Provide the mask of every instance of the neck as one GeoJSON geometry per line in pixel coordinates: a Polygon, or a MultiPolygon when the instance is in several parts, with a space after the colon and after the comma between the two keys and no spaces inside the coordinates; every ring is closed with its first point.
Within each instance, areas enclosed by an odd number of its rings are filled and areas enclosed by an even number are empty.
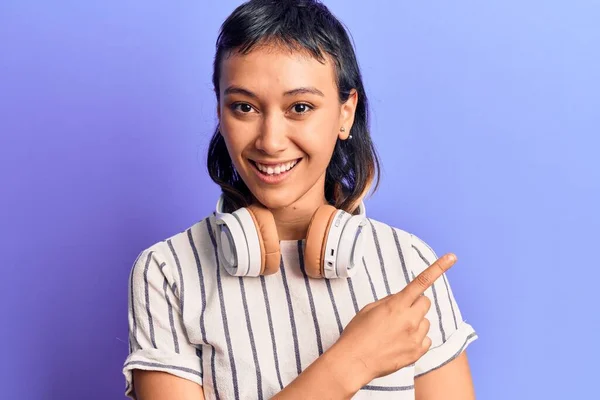
{"type": "Polygon", "coordinates": [[[311,219],[314,214],[319,207],[327,203],[324,192],[324,185],[317,185],[306,193],[299,199],[288,206],[270,210],[274,217],[277,228],[278,234],[280,240],[300,240],[306,238],[311,219]],[[322,190],[315,190],[318,188],[322,190]]]}
{"type": "Polygon", "coordinates": [[[310,222],[316,208],[302,208],[294,206],[288,207],[276,210],[270,210],[273,214],[276,223],[278,235],[280,240],[300,240],[306,238],[310,222]]]}

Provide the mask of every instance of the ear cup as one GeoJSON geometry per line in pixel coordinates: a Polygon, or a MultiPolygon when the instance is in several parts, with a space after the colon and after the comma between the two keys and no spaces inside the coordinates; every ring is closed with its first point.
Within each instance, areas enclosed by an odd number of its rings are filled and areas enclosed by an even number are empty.
{"type": "Polygon", "coordinates": [[[243,226],[234,214],[218,214],[216,219],[217,225],[217,239],[219,251],[219,257],[228,273],[235,276],[244,276],[248,274],[249,264],[249,248],[245,236],[243,226]]]}
{"type": "Polygon", "coordinates": [[[256,205],[251,205],[246,208],[254,220],[254,224],[258,233],[261,256],[261,261],[260,274],[265,275],[271,275],[278,271],[281,258],[279,243],[279,239],[274,218],[270,211],[263,207],[256,205]]]}
{"type": "Polygon", "coordinates": [[[323,261],[325,256],[324,252],[326,247],[327,235],[332,222],[336,214],[337,209],[330,205],[323,205],[317,209],[312,218],[308,228],[306,243],[304,254],[305,268],[308,276],[314,278],[321,278],[324,276],[323,267],[323,261]]]}
{"type": "Polygon", "coordinates": [[[261,262],[261,254],[259,242],[259,237],[254,220],[250,212],[245,208],[241,208],[225,216],[232,217],[238,223],[241,229],[241,235],[232,231],[232,236],[236,243],[235,253],[239,255],[238,262],[238,268],[236,276],[251,276],[255,277],[260,274],[261,262]]]}
{"type": "MultiPolygon", "coordinates": [[[[363,229],[367,222],[366,216],[358,215],[353,215],[348,218],[344,218],[342,230],[332,231],[331,229],[329,234],[334,236],[328,240],[327,252],[334,247],[336,248],[334,261],[335,271],[331,271],[336,278],[346,278],[354,276],[358,269],[357,266],[360,262],[364,253],[364,236],[363,229]]],[[[327,260],[327,264],[331,264],[331,260],[327,260]]],[[[331,272],[326,269],[325,273],[331,272]]]]}

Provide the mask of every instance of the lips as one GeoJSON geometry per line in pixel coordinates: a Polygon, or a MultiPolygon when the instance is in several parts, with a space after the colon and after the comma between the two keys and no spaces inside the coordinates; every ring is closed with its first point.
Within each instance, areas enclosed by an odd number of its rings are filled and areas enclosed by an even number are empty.
{"type": "Polygon", "coordinates": [[[259,171],[267,175],[277,175],[282,174],[292,169],[298,163],[299,159],[287,162],[275,164],[269,163],[271,164],[265,164],[258,162],[254,161],[254,164],[259,171]]]}
{"type": "Polygon", "coordinates": [[[302,160],[301,158],[295,160],[278,163],[263,163],[253,160],[249,160],[253,168],[252,169],[260,181],[267,184],[278,184],[284,181],[292,174],[296,167],[302,160]]]}

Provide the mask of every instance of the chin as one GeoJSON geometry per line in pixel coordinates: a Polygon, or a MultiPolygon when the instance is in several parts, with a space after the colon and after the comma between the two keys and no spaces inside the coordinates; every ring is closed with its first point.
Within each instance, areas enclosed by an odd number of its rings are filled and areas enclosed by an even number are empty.
{"type": "Polygon", "coordinates": [[[277,188],[277,189],[252,191],[254,195],[259,202],[267,208],[273,210],[285,208],[292,206],[296,202],[302,197],[300,193],[292,193],[291,191],[284,188],[277,188]]]}

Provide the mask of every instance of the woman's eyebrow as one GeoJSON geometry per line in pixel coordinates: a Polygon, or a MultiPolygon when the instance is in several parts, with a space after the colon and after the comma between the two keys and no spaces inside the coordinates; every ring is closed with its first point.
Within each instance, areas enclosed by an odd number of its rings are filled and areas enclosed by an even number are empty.
{"type": "MultiPolygon", "coordinates": [[[[283,96],[293,96],[301,94],[312,94],[324,97],[326,96],[321,91],[314,87],[302,87],[294,89],[285,92],[283,96]]],[[[239,94],[247,96],[256,99],[259,97],[256,94],[247,89],[237,86],[229,86],[224,90],[224,95],[239,94]]]]}
{"type": "Polygon", "coordinates": [[[247,96],[256,99],[258,98],[258,96],[252,92],[248,90],[241,87],[235,86],[230,86],[225,89],[224,94],[225,95],[235,94],[239,94],[247,96]]]}
{"type": "Polygon", "coordinates": [[[322,97],[326,96],[319,90],[313,87],[302,87],[300,88],[299,88],[287,91],[283,94],[286,96],[292,96],[300,94],[311,94],[318,95],[322,97]]]}

